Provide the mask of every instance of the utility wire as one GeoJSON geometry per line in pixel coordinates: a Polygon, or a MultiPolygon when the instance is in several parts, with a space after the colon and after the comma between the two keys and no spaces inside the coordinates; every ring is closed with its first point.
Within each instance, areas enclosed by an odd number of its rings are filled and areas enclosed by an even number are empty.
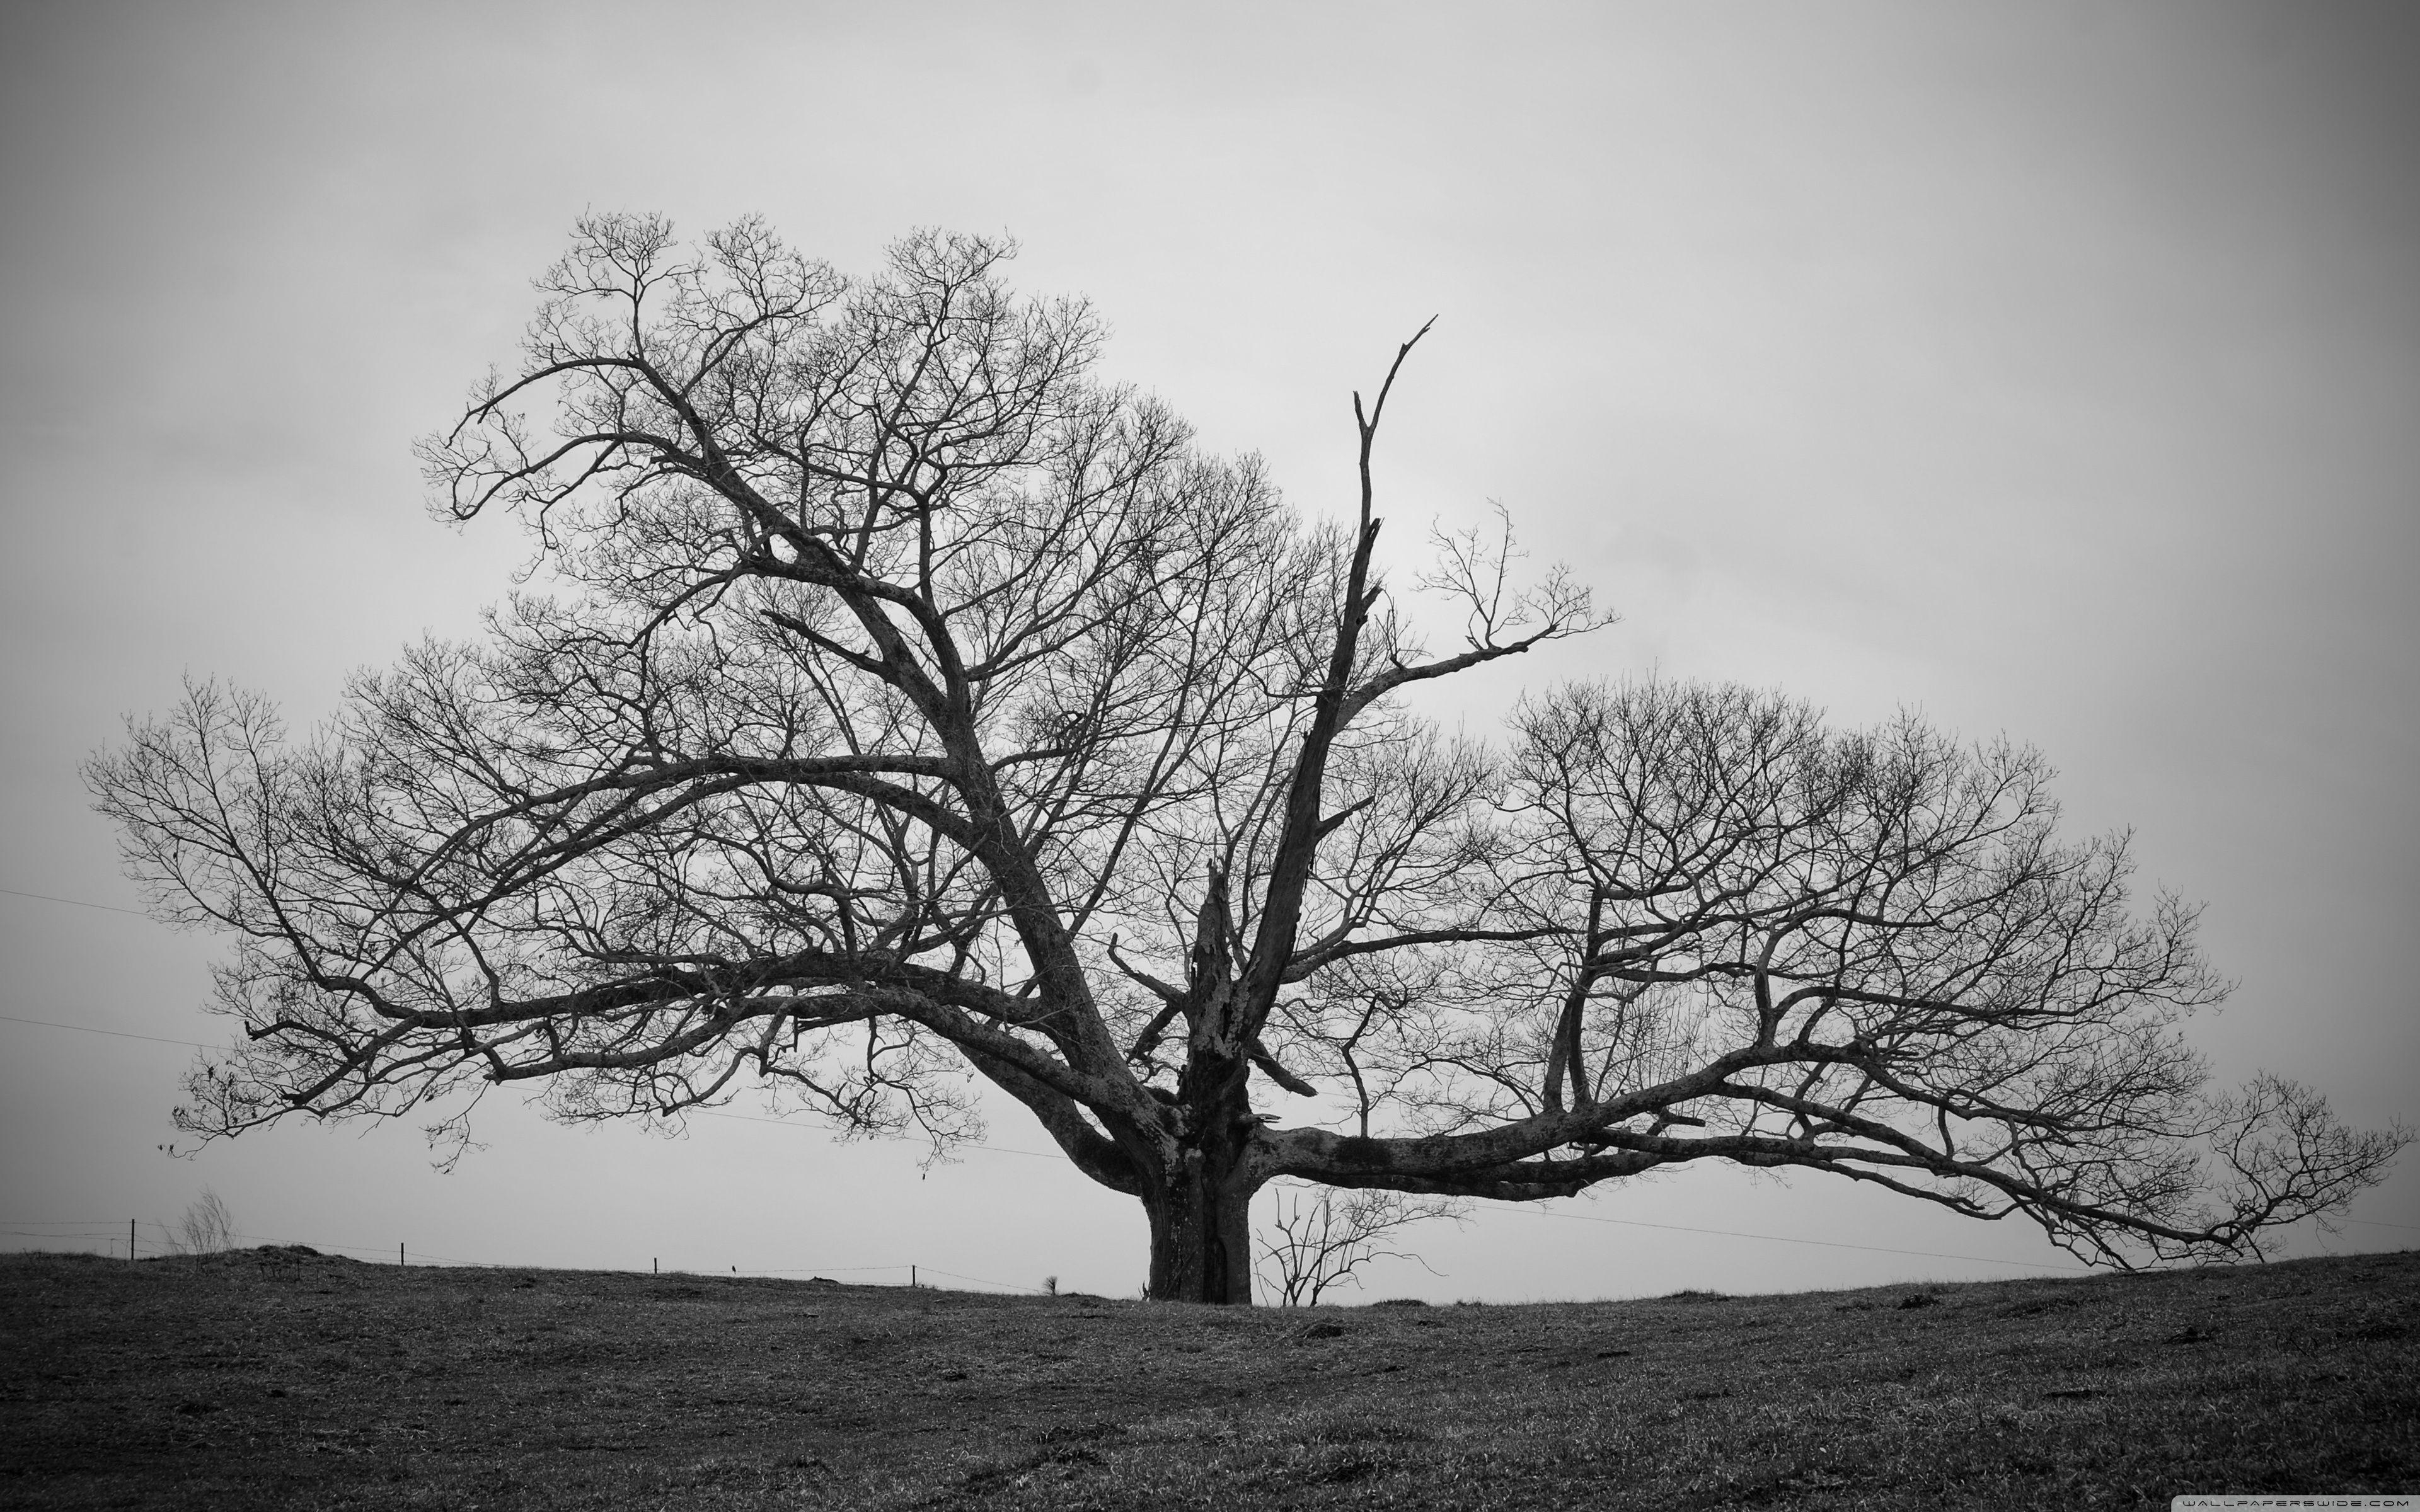
{"type": "Polygon", "coordinates": [[[149,915],[143,910],[134,909],[5,887],[0,887],[0,894],[47,901],[70,905],[113,912],[148,918],[149,915]]]}
{"type": "Polygon", "coordinates": [[[227,1048],[199,1042],[117,1031],[91,1026],[26,1018],[0,1013],[0,1020],[117,1038],[190,1046],[195,1048],[217,1049],[227,1048]]]}
{"type": "MultiPolygon", "coordinates": [[[[2089,1273],[2089,1268],[2018,1261],[1937,1252],[1921,1251],[1648,1222],[1526,1208],[1533,1215],[1665,1230],[1925,1257],[1955,1259],[2073,1273],[2089,1273]]],[[[205,1049],[225,1048],[203,1043],[1,1014],[0,1020],[151,1042],[171,1043],[205,1049]]],[[[0,887],[0,893],[147,918],[144,911],[0,887]]],[[[761,1118],[694,1108],[686,1110],[683,1115],[766,1124],[796,1129],[804,1127],[785,1119],[761,1118]]],[[[1063,1157],[1053,1153],[997,1146],[981,1142],[970,1142],[960,1147],[1026,1157],[1056,1160],[1063,1157]]],[[[2335,1221],[2418,1232],[2419,1226],[2345,1218],[2335,1221]]],[[[995,1286],[1006,1285],[935,1271],[937,1274],[995,1286]]],[[[892,1142],[915,1143],[908,1135],[875,1136],[892,1142]]],[[[472,1264],[484,1262],[458,1261],[449,1263],[472,1264]]]]}
{"type": "Polygon", "coordinates": [[[1042,1288],[1029,1288],[968,1276],[930,1267],[922,1268],[932,1273],[1011,1291],[1037,1294],[1045,1294],[1042,1288]]]}
{"type": "Polygon", "coordinates": [[[1673,1225],[1538,1209],[1524,1209],[1535,1216],[1807,1245],[1928,1257],[1954,1259],[2080,1274],[2090,1273],[2089,1267],[2050,1264],[1862,1244],[1673,1225]]]}
{"type": "MultiPolygon", "coordinates": [[[[692,1116],[767,1124],[805,1132],[814,1132],[807,1126],[787,1119],[762,1118],[691,1108],[682,1110],[682,1117],[692,1116]]],[[[986,1143],[969,1141],[958,1147],[993,1152],[1061,1161],[1063,1156],[1053,1153],[1002,1147],[986,1143]]],[[[913,1143],[921,1142],[908,1135],[873,1135],[875,1139],[890,1142],[913,1143]]]]}
{"type": "MultiPolygon", "coordinates": [[[[35,1228],[0,1228],[0,1234],[57,1240],[114,1241],[119,1234],[118,1220],[17,1220],[0,1219],[0,1223],[33,1225],[51,1229],[82,1229],[85,1232],[41,1232],[35,1228]]],[[[745,1275],[803,1275],[861,1273],[918,1269],[906,1261],[892,1264],[850,1267],[752,1268],[737,1273],[745,1275]]],[[[413,1261],[488,1269],[554,1269],[559,1268],[449,1257],[423,1251],[407,1251],[413,1261]]],[[[339,1244],[321,1241],[308,1246],[326,1252],[367,1256],[379,1260],[388,1253],[386,1247],[339,1244]]],[[[228,1237],[272,1245],[298,1243],[302,1242],[237,1230],[228,1237]]],[[[1034,1290],[925,1267],[934,1273],[1012,1290],[1034,1290]]],[[[136,1219],[132,1222],[174,1237],[176,1230],[160,1221],[136,1219]]],[[[143,1242],[172,1251],[170,1241],[144,1239],[143,1242]]],[[[689,1273],[709,1276],[722,1273],[701,1271],[689,1273]]]]}
{"type": "MultiPolygon", "coordinates": [[[[742,1276],[858,1274],[908,1271],[940,1275],[1006,1291],[1040,1293],[1040,1289],[970,1276],[932,1267],[904,1263],[848,1267],[821,1266],[810,1268],[750,1268],[734,1272],[742,1276]]],[[[112,1220],[75,1225],[91,1231],[65,1233],[0,1228],[0,1234],[60,1241],[106,1242],[120,1237],[112,1220]]],[[[412,1263],[482,1269],[586,1269],[574,1267],[550,1267],[463,1258],[419,1251],[407,1251],[412,1263]]],[[[322,1241],[308,1246],[322,1253],[369,1257],[373,1262],[382,1262],[388,1252],[385,1247],[339,1244],[322,1241]]],[[[301,1242],[239,1231],[229,1237],[258,1242],[264,1245],[294,1244],[301,1242]]],[[[170,1257],[181,1253],[171,1241],[144,1238],[141,1242],[170,1257]]],[[[713,1269],[663,1273],[708,1277],[723,1273],[713,1269]]],[[[168,1226],[156,1221],[135,1220],[140,1226],[174,1235],[168,1226]]]]}

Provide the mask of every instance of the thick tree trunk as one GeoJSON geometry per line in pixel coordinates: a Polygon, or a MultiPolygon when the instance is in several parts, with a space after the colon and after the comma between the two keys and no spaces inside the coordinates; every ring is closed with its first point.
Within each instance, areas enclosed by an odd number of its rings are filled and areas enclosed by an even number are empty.
{"type": "Polygon", "coordinates": [[[1170,1179],[1148,1189],[1143,1198],[1151,1227],[1151,1255],[1148,1295],[1154,1300],[1248,1305],[1253,1301],[1249,1211],[1251,1190],[1233,1163],[1218,1161],[1212,1152],[1187,1150],[1184,1168],[1169,1173],[1170,1179]]]}
{"type": "Polygon", "coordinates": [[[1249,1203],[1256,1181],[1250,1172],[1250,1142],[1257,1130],[1249,1097],[1250,1019],[1234,996],[1232,928],[1225,872],[1211,868],[1194,939],[1187,991],[1188,1033],[1186,1063],[1177,1079],[1175,1097],[1184,1130],[1174,1160],[1145,1180],[1142,1195],[1152,1228],[1152,1251],[1148,1295],[1154,1300],[1249,1305],[1252,1300],[1249,1203]]]}

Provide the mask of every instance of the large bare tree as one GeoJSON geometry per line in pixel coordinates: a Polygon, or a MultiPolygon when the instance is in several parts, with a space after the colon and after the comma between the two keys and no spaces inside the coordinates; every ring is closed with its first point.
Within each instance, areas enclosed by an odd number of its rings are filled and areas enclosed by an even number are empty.
{"type": "Polygon", "coordinates": [[[1912,722],[1842,735],[1779,698],[1653,682],[1541,692],[1492,747],[1446,738],[1409,709],[1413,690],[1600,624],[1584,593],[1557,575],[1519,588],[1494,536],[1441,537],[1415,587],[1457,605],[1466,634],[1445,653],[1418,645],[1381,571],[1373,447],[1408,342],[1370,401],[1355,398],[1361,497],[1349,527],[1290,514],[1257,462],[1205,457],[1160,404],[1092,377],[1099,330],[1084,306],[1016,298],[993,242],[918,234],[855,283],[746,222],[685,250],[659,219],[601,216],[551,272],[519,371],[489,378],[423,454],[441,514],[518,513],[536,544],[533,576],[475,644],[425,643],[353,687],[331,723],[293,741],[265,701],[209,684],[92,763],[88,778],[162,916],[232,934],[216,997],[246,1041],[194,1072],[180,1124],[221,1136],[287,1115],[395,1115],[427,1107],[458,1132],[467,1085],[535,1082],[564,1118],[666,1117],[755,1085],[858,1131],[922,1130],[942,1147],[979,1129],[976,1076],[1028,1107],[1078,1167],[1148,1213],[1153,1297],[1249,1302],[1248,1200],[1272,1178],[1450,1197],[1537,1200],[1692,1160],[1831,1171],[1986,1218],[2023,1212],[2079,1255],[2109,1262],[2256,1249],[2273,1227],[2337,1207],[2379,1174],[2407,1135],[2346,1131],[2315,1095],[2274,1078],[2215,1095],[2176,1023],[2220,994],[2174,901],[2130,912],[2123,839],[2061,842],[2036,755],[1960,746],[1912,722]]]}

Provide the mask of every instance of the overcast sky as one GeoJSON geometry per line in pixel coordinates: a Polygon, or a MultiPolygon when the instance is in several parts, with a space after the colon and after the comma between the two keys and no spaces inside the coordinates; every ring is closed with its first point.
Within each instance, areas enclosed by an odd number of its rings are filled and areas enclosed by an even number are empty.
{"type": "MultiPolygon", "coordinates": [[[[554,1128],[501,1098],[482,1111],[483,1149],[439,1176],[411,1127],[278,1128],[178,1161],[158,1152],[189,1047],[12,1022],[32,1019],[174,1041],[223,1041],[227,1026],[200,1012],[215,944],[147,922],[75,766],[194,672],[266,689],[302,724],[327,710],[343,676],[424,633],[464,634],[507,585],[520,545],[502,517],[456,532],[426,519],[409,448],[492,362],[508,362],[539,271],[586,208],[661,209],[692,233],[759,211],[805,251],[858,270],[919,224],[1015,235],[1022,287],[1091,297],[1112,328],[1109,372],[1162,394],[1219,451],[1260,451],[1304,510],[1348,505],[1350,396],[1432,313],[1440,318],[1399,387],[1379,467],[1394,548],[1502,501],[1538,563],[1565,562],[1624,615],[1620,627],[1517,671],[1528,682],[1658,670],[1787,689],[1858,724],[1908,706],[1976,738],[2006,733],[2049,752],[2076,832],[2133,825],[2145,881],[2207,903],[2205,943],[2240,990],[2193,1032],[2226,1082],[2263,1067],[2322,1086],[2358,1125],[2420,1120],[2420,993],[2408,960],[2420,918],[2420,8],[2319,5],[862,6],[240,6],[17,5],[0,19],[0,1246],[173,1217],[208,1183],[258,1238],[504,1262],[808,1271],[873,1281],[908,1263],[985,1281],[1132,1294],[1143,1277],[1140,1211],[1054,1162],[1021,1112],[1000,1113],[987,1149],[922,1177],[907,1146],[834,1146],[820,1129],[700,1118],[682,1137],[554,1128]]],[[[1825,1183],[1707,1170],[1537,1211],[1493,1210],[1373,1279],[1373,1294],[1523,1299],[2009,1275],[2066,1262],[2035,1236],[1825,1183]]],[[[2420,1235],[2420,1159],[2410,1158],[2335,1236],[2303,1235],[2299,1250],[2408,1248],[2420,1235]]],[[[1512,687],[1502,679],[1442,712],[1481,726],[1512,687]]]]}

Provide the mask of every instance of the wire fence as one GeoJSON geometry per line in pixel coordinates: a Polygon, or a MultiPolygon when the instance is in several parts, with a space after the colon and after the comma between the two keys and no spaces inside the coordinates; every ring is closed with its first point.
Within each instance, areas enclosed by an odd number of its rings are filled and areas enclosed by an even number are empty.
{"type": "MultiPolygon", "coordinates": [[[[472,1269],[536,1269],[595,1271],[609,1273],[652,1273],[705,1277],[807,1278],[872,1277],[853,1284],[925,1288],[925,1277],[940,1277],[1007,1294],[1047,1294],[1048,1288],[998,1282],[917,1262],[836,1267],[659,1267],[652,1261],[648,1271],[466,1258],[412,1249],[407,1244],[369,1246],[234,1232],[228,1237],[244,1242],[230,1249],[302,1245],[321,1254],[342,1256],[374,1263],[472,1269]]],[[[196,1252],[168,1225],[149,1220],[41,1220],[0,1219],[0,1237],[35,1240],[40,1243],[22,1248],[99,1254],[114,1258],[160,1259],[191,1257],[196,1252]]]]}

